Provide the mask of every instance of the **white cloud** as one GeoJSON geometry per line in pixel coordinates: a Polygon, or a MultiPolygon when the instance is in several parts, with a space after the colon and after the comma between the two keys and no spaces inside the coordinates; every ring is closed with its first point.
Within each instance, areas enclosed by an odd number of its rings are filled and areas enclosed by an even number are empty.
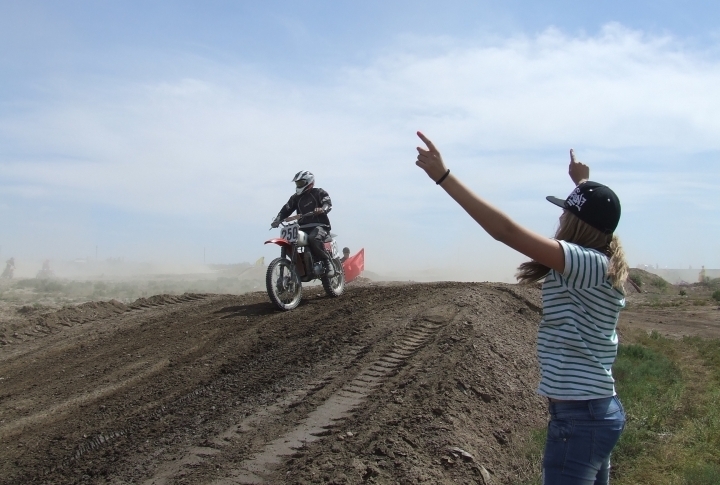
{"type": "MultiPolygon", "coordinates": [[[[647,37],[616,25],[608,25],[598,37],[572,38],[551,29],[535,38],[518,37],[487,45],[450,47],[445,53],[432,56],[400,54],[363,70],[351,71],[352,79],[349,89],[354,93],[370,93],[380,106],[388,106],[408,120],[425,120],[440,127],[445,137],[465,144],[469,139],[475,148],[494,150],[529,149],[567,144],[568,140],[583,144],[611,148],[647,146],[681,148],[690,150],[719,149],[720,121],[715,114],[720,106],[720,99],[714,87],[720,79],[720,62],[703,58],[702,54],[684,50],[682,44],[670,38],[647,37]]],[[[367,97],[356,104],[366,106],[367,97]]]]}
{"type": "Polygon", "coordinates": [[[553,211],[536,205],[548,193],[562,195],[570,189],[563,175],[571,145],[602,179],[620,189],[629,215],[634,204],[659,207],[676,197],[692,205],[694,200],[717,215],[718,164],[706,162],[720,152],[720,61],[671,37],[652,37],[611,23],[598,36],[572,37],[551,28],[537,36],[458,42],[443,37],[433,48],[420,50],[404,45],[367,66],[342,66],[320,86],[275,78],[243,66],[184,65],[185,77],[130,84],[108,79],[100,89],[79,78],[75,90],[59,90],[54,101],[0,117],[0,140],[10,148],[0,160],[6,177],[2,192],[45,201],[54,198],[159,215],[195,215],[257,227],[263,226],[291,193],[290,177],[299,169],[311,168],[336,201],[335,220],[343,220],[355,241],[364,238],[387,258],[401,265],[413,258],[404,250],[388,246],[386,238],[413,235],[429,220],[465,228],[464,215],[413,165],[416,129],[421,129],[437,142],[450,166],[502,208],[546,234],[555,220],[541,221],[553,211]],[[705,162],[688,170],[685,158],[706,153],[705,162]]]}

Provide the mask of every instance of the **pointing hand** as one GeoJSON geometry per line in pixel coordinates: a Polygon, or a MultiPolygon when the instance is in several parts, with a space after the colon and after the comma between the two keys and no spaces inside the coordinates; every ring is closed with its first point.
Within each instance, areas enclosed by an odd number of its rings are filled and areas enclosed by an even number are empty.
{"type": "Polygon", "coordinates": [[[568,170],[569,175],[574,183],[578,185],[583,182],[588,180],[590,175],[590,171],[589,166],[581,162],[576,161],[574,151],[573,149],[570,149],[570,162],[568,170]]]}
{"type": "Polygon", "coordinates": [[[447,170],[443,161],[440,153],[431,141],[420,132],[418,130],[417,134],[420,139],[424,142],[428,149],[427,150],[417,146],[418,155],[417,158],[416,165],[423,169],[432,180],[436,182],[444,176],[447,170]]]}

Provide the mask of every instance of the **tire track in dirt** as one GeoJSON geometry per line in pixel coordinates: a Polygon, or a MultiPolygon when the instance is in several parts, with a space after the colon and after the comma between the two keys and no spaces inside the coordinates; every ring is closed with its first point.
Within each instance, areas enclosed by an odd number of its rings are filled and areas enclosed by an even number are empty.
{"type": "Polygon", "coordinates": [[[299,449],[327,435],[360,406],[373,390],[382,384],[390,373],[394,371],[428,341],[441,325],[420,324],[409,331],[400,342],[396,343],[392,350],[376,360],[311,413],[299,426],[268,444],[263,451],[240,465],[237,470],[232,471],[229,477],[212,482],[212,485],[245,485],[266,483],[267,474],[276,466],[299,449]]]}
{"type": "Polygon", "coordinates": [[[213,446],[191,446],[180,459],[168,462],[158,468],[152,477],[144,481],[143,485],[165,485],[172,482],[184,467],[197,465],[204,461],[205,457],[220,453],[222,448],[228,441],[239,438],[245,433],[251,432],[261,423],[265,423],[300,402],[310,394],[323,388],[332,380],[334,372],[331,372],[323,379],[310,382],[306,388],[298,389],[285,395],[273,403],[250,415],[240,422],[227,429],[209,442],[213,446]]]}
{"type": "MultiPolygon", "coordinates": [[[[19,388],[21,374],[32,375],[34,371],[26,365],[37,362],[39,354],[53,356],[56,361],[45,374],[44,380],[49,383],[54,381],[52,374],[64,377],[64,366],[74,367],[82,372],[92,374],[93,365],[81,363],[86,353],[87,361],[99,356],[87,352],[88,335],[112,340],[111,336],[131,322],[130,328],[144,325],[146,318],[154,319],[172,314],[172,306],[201,302],[211,295],[186,294],[178,297],[160,295],[146,299],[141,299],[121,311],[113,311],[108,315],[101,312],[94,312],[85,319],[77,319],[79,324],[56,333],[50,345],[43,345],[43,341],[28,342],[15,354],[4,359],[2,374],[10,376],[8,382],[16,385],[11,389],[0,389],[0,402],[6,405],[5,409],[0,409],[0,442],[23,438],[46,428],[51,429],[66,418],[119,394],[127,394],[129,389],[153,379],[167,370],[171,363],[168,358],[155,358],[150,354],[146,360],[125,359],[114,352],[104,352],[113,358],[127,361],[125,365],[108,367],[103,379],[107,384],[66,390],[58,386],[59,392],[44,386],[39,390],[40,394],[34,398],[29,389],[19,388]],[[63,395],[61,400],[48,399],[48,394],[63,395]],[[80,327],[88,327],[79,333],[80,327]],[[84,351],[79,356],[77,350],[84,351]],[[64,358],[73,355],[72,359],[64,358]]],[[[99,450],[114,441],[131,433],[137,427],[131,422],[119,427],[84,433],[91,437],[79,443],[68,456],[34,471],[33,475],[42,476],[74,466],[88,452],[99,450]]],[[[151,411],[149,416],[158,418],[165,411],[162,405],[160,410],[151,411]]],[[[96,306],[102,309],[109,307],[107,302],[98,302],[96,306]]],[[[201,349],[197,345],[185,349],[188,353],[201,349]]],[[[57,312],[67,315],[68,308],[57,312]]],[[[128,353],[126,357],[133,357],[136,353],[128,353]]],[[[202,388],[193,394],[203,393],[202,388]]],[[[186,396],[185,402],[193,396],[186,396]]]]}
{"type": "MultiPolygon", "coordinates": [[[[284,432],[269,440],[258,449],[258,453],[224,473],[224,477],[210,483],[216,485],[274,483],[268,476],[276,466],[298,450],[328,435],[359,407],[378,388],[435,335],[442,325],[457,313],[457,308],[450,306],[423,310],[421,318],[396,338],[390,349],[368,363],[361,364],[362,369],[351,377],[339,376],[340,381],[334,383],[337,389],[306,413],[299,423],[284,432]]],[[[301,388],[283,396],[271,405],[260,409],[215,437],[205,441],[204,446],[191,446],[182,457],[162,465],[149,479],[144,481],[143,485],[168,485],[182,475],[187,467],[195,468],[222,454],[232,454],[232,444],[247,438],[257,425],[267,426],[274,416],[285,412],[303,402],[309,393],[309,388],[301,388]]],[[[334,377],[338,372],[336,366],[308,385],[313,392],[333,383],[334,377]]],[[[349,349],[349,357],[356,358],[372,349],[355,346],[349,349]]]]}
{"type": "MultiPolygon", "coordinates": [[[[94,389],[92,392],[74,397],[30,415],[13,421],[9,424],[4,426],[0,426],[0,440],[6,440],[20,432],[28,425],[41,426],[46,421],[50,419],[61,419],[63,415],[89,402],[94,401],[118,391],[121,388],[130,386],[144,379],[150,378],[159,372],[168,365],[167,359],[156,363],[149,368],[133,374],[132,377],[121,382],[94,389]]],[[[146,362],[139,362],[124,370],[132,372],[137,368],[146,367],[146,362]]],[[[103,443],[108,440],[102,440],[103,443]]]]}
{"type": "MultiPolygon", "coordinates": [[[[31,353],[22,344],[11,368],[25,372],[12,377],[13,395],[0,397],[0,427],[25,416],[15,409],[19,400],[44,399],[38,406],[25,408],[34,413],[87,394],[86,401],[69,407],[68,414],[41,427],[29,427],[17,437],[18,447],[0,448],[0,482],[50,485],[143,483],[147,485],[196,484],[302,483],[327,482],[328,456],[349,478],[332,478],[332,483],[357,483],[382,474],[382,483],[418,483],[416,467],[434,467],[446,441],[483,458],[490,473],[508,473],[498,448],[516,430],[535,422],[534,400],[522,384],[534,381],[535,364],[532,350],[535,313],[521,290],[517,295],[489,285],[440,283],[349,287],[343,298],[329,299],[310,287],[301,305],[291,312],[273,312],[265,294],[207,295],[205,302],[144,306],[82,326],[77,325],[36,343],[31,353]],[[101,393],[104,386],[131,378],[149,367],[126,367],[146,360],[150,366],[167,358],[169,364],[110,393],[101,393]],[[385,470],[375,462],[395,450],[396,464],[385,470]],[[508,422],[504,417],[510,408],[520,410],[519,419],[508,422]],[[33,377],[33,371],[50,367],[50,376],[33,377]],[[394,469],[396,481],[386,481],[394,469]],[[453,423],[463,424],[458,434],[453,423]]],[[[444,483],[435,470],[428,483],[444,483]]],[[[0,361],[0,374],[5,375],[10,363],[0,361]]],[[[444,476],[469,476],[453,472],[444,476]]]]}
{"type": "MultiPolygon", "coordinates": [[[[64,470],[71,471],[78,468],[84,459],[95,461],[98,454],[89,452],[100,452],[118,438],[123,438],[122,446],[127,446],[127,442],[135,442],[147,432],[148,427],[169,417],[194,413],[193,409],[205,407],[204,402],[216,402],[225,394],[228,388],[243,388],[242,382],[243,376],[241,372],[234,371],[226,375],[221,375],[211,379],[209,384],[195,388],[187,394],[168,403],[157,405],[151,401],[131,411],[135,418],[125,419],[120,426],[106,423],[92,430],[86,430],[85,434],[91,437],[75,446],[73,451],[60,461],[41,472],[35,481],[46,483],[41,477],[62,475],[64,470]]],[[[182,318],[189,318],[189,322],[195,327],[195,333],[199,332],[206,338],[216,333],[216,327],[224,327],[229,330],[241,323],[266,316],[270,321],[280,319],[281,323],[283,314],[273,311],[268,304],[263,304],[261,308],[256,304],[238,307],[229,307],[218,309],[219,305],[225,305],[229,301],[238,297],[214,296],[205,307],[196,307],[190,312],[181,309],[178,319],[172,319],[172,326],[180,329],[189,328],[182,318]]],[[[132,318],[132,325],[119,329],[126,334],[134,329],[146,329],[150,325],[161,328],[167,327],[167,319],[172,314],[165,313],[165,321],[156,314],[150,319],[143,318],[141,314],[127,312],[120,318],[132,318]]],[[[194,366],[208,366],[208,359],[212,356],[208,352],[213,346],[209,344],[183,349],[188,356],[184,358],[173,358],[174,363],[185,366],[184,360],[194,366]]],[[[153,381],[153,376],[129,381],[127,387],[131,387],[137,381],[153,381]]],[[[266,360],[259,352],[253,362],[261,365],[266,360]]],[[[225,338],[219,337],[223,345],[231,345],[225,338]]],[[[255,333],[253,325],[243,332],[255,333]]],[[[228,354],[216,346],[215,353],[228,354]]],[[[126,354],[129,359],[135,356],[135,351],[126,354]]],[[[88,401],[96,401],[91,396],[85,395],[88,401]]],[[[249,296],[250,301],[257,300],[257,296],[249,296]]],[[[174,334],[188,334],[186,330],[174,334]]],[[[261,329],[257,327],[257,334],[262,334],[261,329]]],[[[87,355],[88,359],[92,359],[94,355],[87,355]]],[[[227,365],[222,360],[218,364],[227,365]]],[[[126,340],[122,337],[114,340],[126,340]]],[[[270,334],[277,332],[271,329],[270,334]]],[[[261,348],[266,346],[260,342],[261,348]]],[[[116,399],[120,396],[112,396],[116,399]]]]}
{"type": "MultiPolygon", "coordinates": [[[[223,448],[230,442],[241,439],[246,435],[257,431],[259,427],[267,425],[289,411],[305,402],[309,397],[322,390],[333,381],[338,373],[338,362],[323,364],[327,370],[304,385],[284,394],[270,404],[262,406],[252,413],[246,414],[240,422],[232,425],[213,438],[206,440],[206,446],[190,446],[181,457],[165,463],[156,469],[152,477],[145,479],[142,483],[146,485],[165,485],[169,483],[174,483],[174,479],[183,472],[183,468],[197,466],[211,456],[221,453],[223,448]]],[[[340,361],[347,363],[351,363],[362,357],[367,349],[363,346],[356,345],[350,346],[344,357],[340,361]]]]}

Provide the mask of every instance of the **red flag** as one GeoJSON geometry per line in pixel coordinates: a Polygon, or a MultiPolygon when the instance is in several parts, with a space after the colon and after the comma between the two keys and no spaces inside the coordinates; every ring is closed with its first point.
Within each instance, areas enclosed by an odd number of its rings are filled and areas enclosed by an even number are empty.
{"type": "Polygon", "coordinates": [[[364,270],[364,247],[355,255],[350,257],[343,262],[343,267],[345,275],[345,279],[346,283],[352,281],[358,277],[364,270]]]}

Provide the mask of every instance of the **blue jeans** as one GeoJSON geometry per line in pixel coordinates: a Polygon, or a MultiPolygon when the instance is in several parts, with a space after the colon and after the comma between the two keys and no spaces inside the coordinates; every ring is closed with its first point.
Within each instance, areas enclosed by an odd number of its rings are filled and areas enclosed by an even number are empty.
{"type": "Polygon", "coordinates": [[[543,485],[605,485],[609,484],[610,462],[610,455],[625,426],[625,411],[616,395],[615,397],[569,402],[550,402],[549,407],[550,419],[543,461],[543,485]]]}

